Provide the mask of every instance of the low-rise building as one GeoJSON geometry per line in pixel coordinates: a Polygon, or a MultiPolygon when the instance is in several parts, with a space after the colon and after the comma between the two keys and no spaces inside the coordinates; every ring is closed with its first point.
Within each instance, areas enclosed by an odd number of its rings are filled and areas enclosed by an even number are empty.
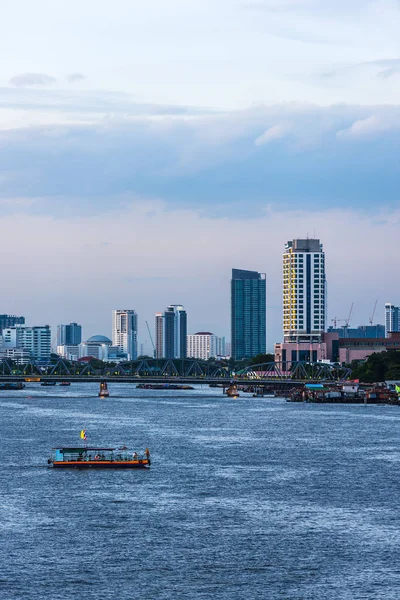
{"type": "Polygon", "coordinates": [[[390,350],[400,350],[400,332],[389,333],[389,338],[383,338],[379,339],[375,338],[364,338],[366,339],[353,338],[343,339],[339,340],[339,362],[342,364],[349,364],[355,360],[364,360],[374,353],[384,352],[390,350]]]}

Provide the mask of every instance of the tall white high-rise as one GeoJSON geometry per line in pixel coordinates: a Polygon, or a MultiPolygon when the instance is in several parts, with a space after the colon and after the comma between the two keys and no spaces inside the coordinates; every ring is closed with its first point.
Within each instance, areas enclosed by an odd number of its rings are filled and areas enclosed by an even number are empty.
{"type": "Polygon", "coordinates": [[[283,256],[283,330],[285,342],[318,342],[326,328],[326,292],[325,257],[322,244],[319,239],[295,239],[287,242],[283,256]]]}
{"type": "Polygon", "coordinates": [[[389,337],[389,333],[394,332],[400,332],[400,307],[394,305],[390,303],[385,303],[385,337],[389,337]]]}
{"type": "Polygon", "coordinates": [[[137,314],[134,310],[120,309],[112,311],[112,345],[118,347],[121,352],[127,355],[128,360],[135,360],[137,357],[137,314]]]}

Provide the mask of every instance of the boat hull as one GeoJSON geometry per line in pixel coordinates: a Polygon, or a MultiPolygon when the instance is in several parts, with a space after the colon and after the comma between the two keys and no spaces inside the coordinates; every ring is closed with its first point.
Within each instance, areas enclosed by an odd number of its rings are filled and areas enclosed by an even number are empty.
{"type": "Polygon", "coordinates": [[[54,468],[59,468],[63,469],[68,468],[80,468],[78,469],[96,468],[131,469],[145,469],[150,467],[150,461],[146,459],[141,461],[103,461],[99,460],[93,461],[55,461],[50,465],[54,468]]]}

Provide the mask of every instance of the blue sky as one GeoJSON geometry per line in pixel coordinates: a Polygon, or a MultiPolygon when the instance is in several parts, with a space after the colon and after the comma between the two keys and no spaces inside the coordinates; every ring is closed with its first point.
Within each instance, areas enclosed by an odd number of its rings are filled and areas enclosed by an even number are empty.
{"type": "Polygon", "coordinates": [[[281,338],[281,254],[286,240],[314,233],[325,243],[329,289],[328,318],[345,316],[354,300],[354,325],[367,322],[376,299],[383,310],[384,301],[400,302],[400,284],[396,281],[400,182],[400,2],[396,0],[334,2],[318,0],[210,1],[156,0],[149,5],[132,0],[69,2],[15,0],[4,7],[0,28],[0,206],[8,288],[1,311],[25,313],[30,323],[81,321],[87,334],[109,334],[112,308],[137,308],[140,317],[142,341],[148,341],[145,323],[168,303],[184,303],[189,312],[189,330],[209,329],[229,337],[229,281],[231,268],[253,268],[267,273],[269,348],[281,338]]]}

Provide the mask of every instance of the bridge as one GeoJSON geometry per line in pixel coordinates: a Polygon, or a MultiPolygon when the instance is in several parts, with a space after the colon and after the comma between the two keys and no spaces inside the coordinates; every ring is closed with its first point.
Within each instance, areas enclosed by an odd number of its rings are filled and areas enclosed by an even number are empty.
{"type": "Polygon", "coordinates": [[[351,378],[351,369],[323,363],[297,362],[276,363],[272,362],[248,366],[235,372],[228,363],[220,361],[202,361],[194,359],[143,359],[97,368],[90,362],[68,362],[61,358],[53,363],[44,365],[39,362],[31,360],[21,365],[7,359],[0,362],[0,381],[19,381],[28,378],[38,378],[50,380],[79,381],[99,381],[103,379],[125,382],[135,382],[142,381],[152,383],[156,382],[205,383],[228,383],[233,379],[240,384],[259,384],[283,383],[342,382],[351,378]]]}

